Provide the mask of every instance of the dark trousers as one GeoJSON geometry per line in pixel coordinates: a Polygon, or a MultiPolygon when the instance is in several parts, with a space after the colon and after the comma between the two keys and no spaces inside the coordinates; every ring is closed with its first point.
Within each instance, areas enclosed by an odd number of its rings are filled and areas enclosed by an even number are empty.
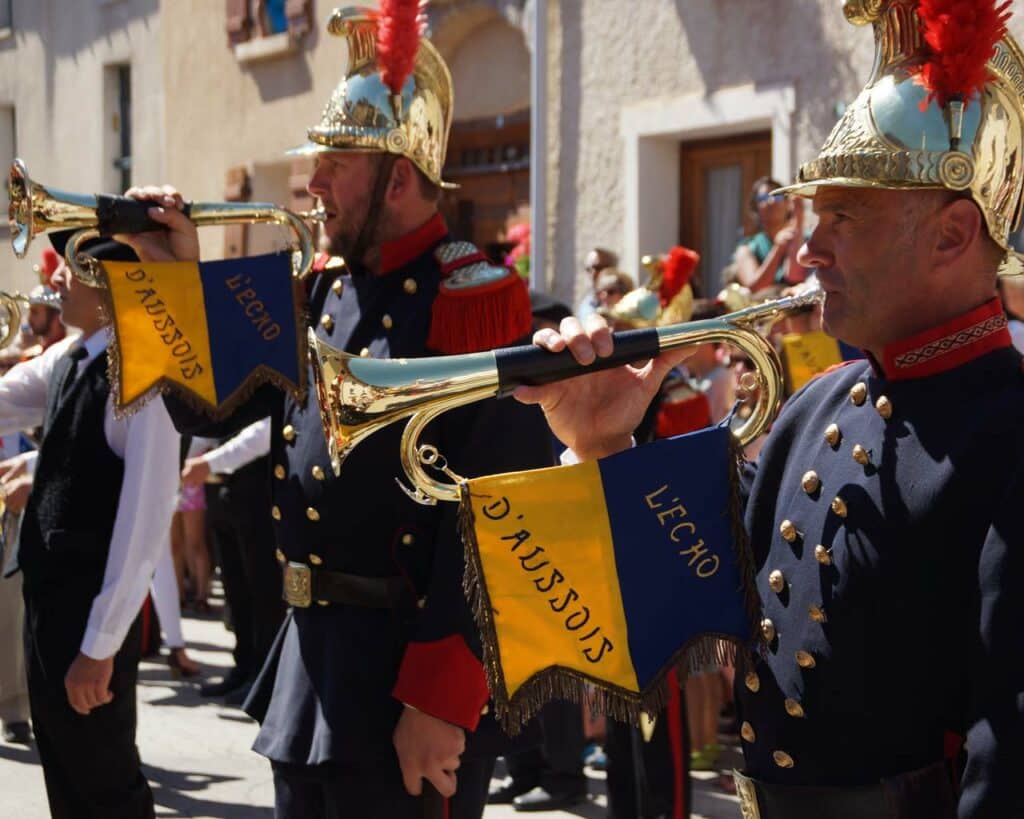
{"type": "Polygon", "coordinates": [[[61,681],[45,675],[38,655],[48,647],[36,644],[27,629],[25,636],[30,706],[36,742],[42,764],[51,814],[54,819],[152,819],[154,812],[152,793],[142,772],[136,742],[136,684],[141,641],[141,621],[136,619],[115,659],[110,686],[114,701],[93,710],[88,716],[81,716],[71,708],[61,681]]]}
{"type": "Polygon", "coordinates": [[[672,674],[670,697],[665,709],[658,715],[648,742],[640,729],[608,719],[605,749],[608,759],[607,784],[610,815],[613,819],[650,819],[654,817],[686,817],[690,816],[691,792],[689,777],[689,749],[685,704],[681,691],[672,674]]]}
{"type": "Polygon", "coordinates": [[[210,536],[219,558],[226,601],[230,607],[236,640],[233,656],[237,670],[234,674],[243,679],[253,679],[262,666],[284,617],[286,606],[281,597],[281,571],[275,557],[273,530],[256,511],[264,509],[269,505],[269,489],[263,475],[248,471],[219,485],[212,485],[207,488],[207,523],[210,536]]]}
{"type": "Polygon", "coordinates": [[[509,774],[516,783],[528,789],[540,785],[553,795],[587,793],[587,781],[584,773],[582,756],[586,744],[583,730],[581,706],[567,701],[555,700],[544,706],[538,718],[543,737],[540,746],[517,753],[509,754],[506,758],[509,774]]]}
{"type": "Polygon", "coordinates": [[[355,768],[328,763],[315,766],[294,765],[272,762],[275,792],[275,819],[478,819],[482,816],[494,763],[492,759],[463,760],[457,772],[457,793],[448,803],[446,814],[442,799],[434,792],[429,797],[412,797],[405,790],[396,758],[379,765],[355,768]]]}

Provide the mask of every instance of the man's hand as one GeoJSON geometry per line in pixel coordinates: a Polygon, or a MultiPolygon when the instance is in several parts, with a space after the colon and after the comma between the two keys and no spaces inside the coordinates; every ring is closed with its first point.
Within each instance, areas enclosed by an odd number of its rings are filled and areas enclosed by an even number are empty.
{"type": "Polygon", "coordinates": [[[183,484],[190,487],[201,486],[211,474],[211,470],[208,462],[201,457],[195,457],[186,459],[181,475],[181,479],[183,484]]]}
{"type": "Polygon", "coordinates": [[[456,793],[456,772],[460,764],[460,756],[465,749],[465,733],[463,729],[406,705],[397,724],[393,738],[406,790],[413,796],[419,796],[422,791],[422,779],[426,778],[444,798],[450,798],[456,793]]]}
{"type": "Polygon", "coordinates": [[[80,652],[71,665],[65,677],[65,687],[69,703],[76,712],[84,716],[89,714],[93,709],[111,702],[114,698],[109,688],[113,667],[113,656],[99,661],[80,652]]]}
{"type": "Polygon", "coordinates": [[[199,261],[200,247],[196,225],[181,212],[185,202],[179,192],[169,185],[130,188],[125,195],[134,199],[152,204],[147,214],[152,220],[165,226],[164,230],[135,234],[115,234],[115,239],[133,248],[142,261],[170,262],[177,261],[199,261]]]}
{"type": "Polygon", "coordinates": [[[16,478],[26,474],[29,461],[35,456],[35,452],[26,452],[0,462],[0,480],[6,480],[16,478]]]}
{"type": "MultiPolygon", "coordinates": [[[[554,434],[582,460],[596,459],[629,448],[633,432],[639,424],[668,372],[692,353],[692,348],[665,352],[641,367],[624,366],[541,386],[523,386],[516,389],[513,395],[523,403],[540,405],[554,434]]],[[[589,365],[598,358],[611,355],[613,347],[612,333],[603,318],[594,314],[586,318],[586,327],[574,316],[561,321],[560,330],[540,329],[533,337],[534,344],[556,353],[569,347],[579,364],[589,365]]]]}
{"type": "Polygon", "coordinates": [[[4,478],[0,487],[0,492],[3,496],[6,512],[17,515],[23,511],[30,495],[33,483],[33,477],[23,473],[20,477],[10,478],[4,478]]]}

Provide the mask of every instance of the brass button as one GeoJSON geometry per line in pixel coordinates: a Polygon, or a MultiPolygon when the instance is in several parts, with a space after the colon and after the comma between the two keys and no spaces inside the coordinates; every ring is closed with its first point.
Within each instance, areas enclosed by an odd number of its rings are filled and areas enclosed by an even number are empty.
{"type": "Polygon", "coordinates": [[[329,605],[329,601],[325,600],[318,600],[316,601],[319,606],[327,606],[329,605]]]}
{"type": "Polygon", "coordinates": [[[755,732],[750,722],[744,721],[741,726],[741,736],[746,742],[751,743],[755,742],[756,736],[755,732]]]}
{"type": "Polygon", "coordinates": [[[274,520],[279,521],[282,519],[281,509],[275,504],[271,509],[271,515],[274,520]]]}
{"type": "Polygon", "coordinates": [[[309,520],[315,522],[320,521],[320,515],[317,509],[313,507],[308,507],[306,511],[306,515],[309,520]]]}
{"type": "Polygon", "coordinates": [[[864,403],[867,397],[867,386],[863,382],[859,382],[850,389],[850,398],[854,405],[860,406],[864,403]]]}
{"type": "Polygon", "coordinates": [[[782,768],[791,768],[795,765],[793,758],[788,754],[785,751],[773,751],[772,758],[776,765],[782,768]]]}
{"type": "Polygon", "coordinates": [[[830,550],[820,544],[815,547],[814,552],[815,558],[820,564],[828,566],[832,564],[832,559],[830,550]]]}
{"type": "Polygon", "coordinates": [[[757,693],[760,688],[760,679],[756,672],[751,671],[746,673],[744,680],[747,689],[753,693],[757,693]]]}
{"type": "Polygon", "coordinates": [[[827,426],[824,435],[826,442],[833,448],[837,447],[841,440],[841,433],[837,424],[833,423],[827,426]]]}
{"type": "Polygon", "coordinates": [[[296,431],[294,427],[290,424],[287,425],[282,428],[282,436],[285,441],[290,443],[295,440],[296,435],[296,431]]]}
{"type": "Polygon", "coordinates": [[[791,543],[796,540],[798,533],[795,526],[791,521],[787,519],[780,524],[780,532],[782,536],[787,542],[791,543]]]}
{"type": "Polygon", "coordinates": [[[813,470],[808,470],[803,476],[801,480],[801,485],[804,491],[808,494],[814,494],[820,488],[821,482],[817,473],[813,470]]]}
{"type": "Polygon", "coordinates": [[[777,594],[781,593],[785,587],[785,582],[783,574],[780,570],[773,570],[769,575],[768,581],[770,589],[777,594]]]}
{"type": "Polygon", "coordinates": [[[403,288],[406,293],[410,295],[417,293],[418,287],[417,282],[412,278],[406,278],[403,282],[403,288]]]}
{"type": "Polygon", "coordinates": [[[771,643],[776,638],[776,630],[774,624],[771,619],[766,618],[761,621],[761,632],[766,642],[771,643]]]}
{"type": "Polygon", "coordinates": [[[314,465],[311,470],[312,477],[316,480],[321,481],[325,480],[325,473],[323,469],[318,465],[314,465]]]}
{"type": "Polygon", "coordinates": [[[275,555],[278,562],[283,564],[286,560],[286,556],[280,548],[275,550],[275,555]]]}
{"type": "Polygon", "coordinates": [[[797,664],[802,668],[807,669],[814,668],[816,665],[816,660],[809,652],[802,650],[798,650],[795,654],[797,664]]]}
{"type": "Polygon", "coordinates": [[[333,280],[331,287],[332,290],[336,296],[341,296],[343,289],[344,285],[342,280],[340,278],[333,280]]]}
{"type": "Polygon", "coordinates": [[[853,447],[852,454],[853,459],[859,464],[865,466],[870,464],[870,456],[867,450],[861,444],[857,444],[853,447]]]}
{"type": "Polygon", "coordinates": [[[891,418],[893,411],[893,406],[891,400],[884,395],[879,397],[875,404],[875,408],[881,417],[886,420],[891,418]]]}
{"type": "Polygon", "coordinates": [[[846,518],[848,513],[848,509],[846,504],[841,497],[837,496],[831,501],[831,509],[834,514],[841,518],[846,518]]]}
{"type": "Polygon", "coordinates": [[[420,609],[424,609],[427,601],[426,597],[422,597],[417,600],[417,607],[420,609]]]}
{"type": "Polygon", "coordinates": [[[308,558],[310,565],[316,566],[320,566],[323,562],[322,558],[318,554],[310,553],[308,558]]]}
{"type": "Polygon", "coordinates": [[[393,320],[389,314],[384,314],[381,320],[382,326],[386,329],[391,329],[394,323],[393,320]]]}
{"type": "Polygon", "coordinates": [[[328,314],[321,315],[320,324],[327,332],[331,332],[334,326],[334,320],[332,316],[328,314]]]}
{"type": "Polygon", "coordinates": [[[274,468],[274,475],[277,479],[281,480],[285,479],[286,475],[286,471],[283,465],[278,464],[274,468]]]}
{"type": "Polygon", "coordinates": [[[811,604],[808,610],[810,619],[815,622],[819,623],[823,623],[827,622],[827,617],[823,609],[819,605],[811,604]]]}
{"type": "Polygon", "coordinates": [[[370,357],[370,352],[369,348],[365,347],[363,348],[362,348],[359,354],[361,358],[362,357],[367,358],[365,357],[370,357]]]}
{"type": "Polygon", "coordinates": [[[804,710],[798,701],[788,697],[784,702],[785,709],[788,715],[795,718],[803,718],[805,715],[804,710]]]}
{"type": "Polygon", "coordinates": [[[415,540],[414,534],[407,533],[402,536],[401,541],[402,544],[408,546],[413,544],[415,540]]]}
{"type": "MultiPolygon", "coordinates": [[[[485,704],[481,709],[480,712],[480,716],[484,716],[488,714],[490,710],[489,705],[485,704]]],[[[412,280],[408,280],[406,281],[410,281],[412,280]]]]}

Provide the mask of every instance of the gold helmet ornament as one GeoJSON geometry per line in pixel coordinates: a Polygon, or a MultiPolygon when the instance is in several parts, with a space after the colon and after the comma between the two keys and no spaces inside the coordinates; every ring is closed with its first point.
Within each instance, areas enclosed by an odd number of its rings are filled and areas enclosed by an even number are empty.
{"type": "Polygon", "coordinates": [[[999,5],[993,0],[844,0],[844,16],[855,25],[873,24],[875,43],[875,64],[867,85],[837,123],[817,157],[799,167],[796,182],[780,191],[810,197],[819,185],[889,189],[945,189],[969,195],[982,212],[991,238],[1007,252],[1000,274],[1020,273],[1022,257],[1009,246],[1009,235],[1020,225],[1024,154],[1024,53],[1006,30],[1010,1],[999,5]]]}
{"type": "Polygon", "coordinates": [[[425,29],[425,3],[418,0],[381,0],[379,9],[352,7],[335,9],[326,25],[331,34],[345,38],[348,50],[348,67],[322,111],[320,122],[307,130],[309,142],[289,153],[307,155],[328,151],[382,152],[410,159],[435,185],[453,187],[441,180],[453,110],[453,92],[450,71],[433,45],[422,36],[425,29]]]}
{"type": "Polygon", "coordinates": [[[640,262],[651,275],[645,286],[627,292],[615,305],[597,310],[601,315],[620,324],[636,328],[659,326],[688,321],[692,313],[694,299],[690,279],[701,257],[696,251],[680,246],[675,246],[662,256],[645,255],[640,262]]]}

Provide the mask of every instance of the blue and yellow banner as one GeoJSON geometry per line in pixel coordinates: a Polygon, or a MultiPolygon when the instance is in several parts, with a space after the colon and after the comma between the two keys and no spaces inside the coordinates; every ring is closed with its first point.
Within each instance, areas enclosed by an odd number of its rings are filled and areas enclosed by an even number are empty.
{"type": "Polygon", "coordinates": [[[304,389],[306,372],[299,318],[304,307],[303,291],[293,279],[290,254],[283,253],[205,263],[103,262],[109,288],[115,343],[112,348],[118,410],[126,410],[160,390],[170,389],[216,418],[227,414],[258,385],[268,380],[297,393],[304,389]]]}
{"type": "Polygon", "coordinates": [[[861,352],[819,330],[803,333],[790,333],[783,335],[781,340],[783,365],[787,395],[791,395],[801,388],[816,375],[835,365],[847,360],[853,360],[864,357],[861,352]]]}
{"type": "Polygon", "coordinates": [[[485,663],[498,715],[512,732],[553,696],[580,699],[584,682],[595,686],[607,711],[623,718],[658,709],[663,700],[665,674],[686,658],[699,663],[723,654],[723,640],[745,645],[750,637],[756,605],[741,523],[734,515],[735,459],[729,430],[717,427],[660,441],[590,463],[468,480],[463,491],[470,588],[484,643],[485,663]]]}

